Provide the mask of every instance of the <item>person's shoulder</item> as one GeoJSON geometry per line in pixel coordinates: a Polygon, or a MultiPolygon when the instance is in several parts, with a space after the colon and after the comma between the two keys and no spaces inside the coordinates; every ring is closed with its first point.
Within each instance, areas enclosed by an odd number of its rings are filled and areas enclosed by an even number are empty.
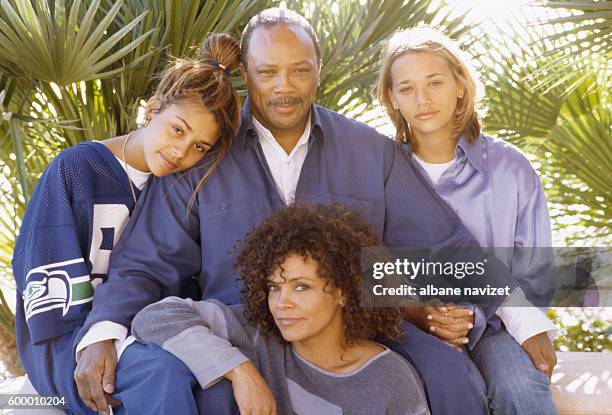
{"type": "Polygon", "coordinates": [[[104,153],[111,153],[104,144],[100,142],[94,141],[85,141],[72,146],[67,148],[63,150],[58,154],[57,158],[67,159],[76,157],[81,156],[100,156],[104,153]]]}
{"type": "Polygon", "coordinates": [[[83,163],[84,161],[91,160],[106,161],[110,156],[114,157],[111,152],[107,149],[105,145],[99,142],[91,142],[87,141],[67,148],[61,151],[49,165],[50,168],[79,169],[89,165],[89,163],[83,163]]]}
{"type": "Polygon", "coordinates": [[[530,161],[526,154],[519,148],[515,145],[503,139],[485,134],[481,134],[480,139],[484,140],[486,147],[489,160],[499,166],[503,165],[506,168],[510,168],[525,172],[533,172],[534,170],[530,161]]]}
{"type": "Polygon", "coordinates": [[[386,349],[383,356],[380,357],[379,362],[380,367],[384,370],[388,370],[389,376],[397,378],[401,381],[418,381],[419,377],[414,367],[405,359],[402,356],[390,349],[386,349]]]}
{"type": "Polygon", "coordinates": [[[322,106],[315,105],[315,109],[320,120],[322,127],[332,129],[336,132],[340,133],[337,137],[348,138],[366,143],[371,143],[377,145],[393,145],[394,141],[389,137],[382,134],[372,127],[363,122],[351,118],[322,106]]]}

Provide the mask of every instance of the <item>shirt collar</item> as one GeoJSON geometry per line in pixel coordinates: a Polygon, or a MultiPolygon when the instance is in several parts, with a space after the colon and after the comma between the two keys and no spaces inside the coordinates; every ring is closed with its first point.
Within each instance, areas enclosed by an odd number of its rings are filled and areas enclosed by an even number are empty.
{"type": "Polygon", "coordinates": [[[463,152],[469,161],[477,170],[483,174],[487,173],[485,154],[485,140],[480,136],[472,143],[470,144],[465,136],[462,136],[458,142],[456,150],[456,157],[458,160],[463,152]]]}
{"type": "MultiPolygon", "coordinates": [[[[278,148],[280,148],[280,146],[270,131],[265,127],[254,117],[252,117],[252,122],[255,130],[259,136],[259,140],[272,140],[274,145],[278,148]]],[[[307,123],[303,132],[297,143],[289,156],[292,156],[299,147],[307,143],[311,132],[311,115],[310,113],[308,118],[307,123]]]]}
{"type": "MultiPolygon", "coordinates": [[[[246,149],[246,146],[249,139],[257,136],[257,132],[254,125],[249,100],[247,96],[243,105],[241,113],[241,122],[237,137],[242,141],[242,150],[246,149]]],[[[320,110],[318,105],[312,104],[310,112],[310,130],[309,135],[316,137],[323,137],[323,130],[319,112],[320,110]]]]}
{"type": "MultiPolygon", "coordinates": [[[[463,154],[477,170],[483,174],[487,173],[485,154],[485,141],[481,134],[471,145],[465,136],[461,136],[457,144],[456,151],[456,160],[460,160],[463,154]]],[[[405,144],[401,144],[401,147],[404,147],[408,153],[413,154],[412,146],[409,142],[405,144]]]]}

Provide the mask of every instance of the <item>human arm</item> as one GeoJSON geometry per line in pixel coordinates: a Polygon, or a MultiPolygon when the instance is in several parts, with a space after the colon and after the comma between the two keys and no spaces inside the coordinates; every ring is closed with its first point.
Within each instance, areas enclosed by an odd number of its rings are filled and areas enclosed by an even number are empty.
{"type": "MultiPolygon", "coordinates": [[[[171,177],[153,181],[140,195],[139,203],[112,253],[106,282],[97,286],[93,298],[93,308],[75,340],[80,356],[75,377],[79,391],[90,391],[97,396],[103,395],[103,387],[107,392],[113,390],[114,369],[117,359],[116,349],[99,343],[103,338],[93,334],[90,330],[100,324],[111,324],[129,327],[131,320],[139,309],[169,294],[177,294],[182,281],[187,276],[196,274],[200,267],[199,245],[195,241],[197,233],[197,222],[192,215],[187,216],[186,201],[190,195],[190,186],[187,180],[171,177]],[[90,345],[92,338],[96,341],[90,345]]],[[[81,396],[85,400],[91,396],[81,396]]]]}
{"type": "Polygon", "coordinates": [[[93,308],[77,339],[79,342],[92,325],[101,321],[111,321],[129,327],[135,314],[145,306],[167,296],[178,295],[182,284],[193,275],[197,275],[201,267],[201,251],[199,243],[199,221],[197,215],[197,201],[188,214],[187,208],[193,189],[189,173],[184,176],[171,176],[154,179],[143,191],[128,223],[113,251],[110,258],[107,281],[96,288],[93,300],[93,308]]]}
{"type": "Polygon", "coordinates": [[[556,289],[556,284],[550,220],[544,190],[538,176],[527,160],[523,158],[517,166],[517,213],[514,237],[514,244],[510,267],[513,275],[518,281],[519,286],[530,305],[544,309],[548,307],[556,289]]]}
{"type": "Polygon", "coordinates": [[[544,190],[536,173],[526,159],[521,159],[522,163],[517,170],[518,184],[518,202],[514,249],[511,266],[512,270],[520,285],[504,302],[496,312],[503,322],[508,332],[525,350],[536,367],[550,377],[556,362],[556,357],[550,337],[558,330],[545,314],[545,308],[549,303],[556,287],[554,261],[550,222],[544,190]]]}
{"type": "Polygon", "coordinates": [[[246,361],[225,374],[224,377],[232,382],[232,386],[240,414],[260,414],[271,415],[276,414],[276,403],[272,392],[254,364],[250,361],[246,361]]]}
{"type": "MultiPolygon", "coordinates": [[[[182,299],[175,297],[169,297],[157,303],[151,304],[139,312],[133,320],[132,333],[138,341],[154,343],[173,354],[182,361],[193,372],[201,386],[205,389],[211,386],[219,380],[228,372],[240,364],[245,362],[249,359],[228,340],[231,330],[234,340],[245,333],[238,327],[239,323],[235,317],[228,320],[227,315],[218,304],[208,301],[194,302],[189,299],[182,299]]],[[[245,344],[249,339],[240,337],[240,343],[245,344]]]]}
{"type": "Polygon", "coordinates": [[[90,309],[93,290],[87,265],[86,240],[81,240],[82,233],[76,218],[76,210],[80,207],[71,178],[80,173],[71,162],[72,158],[64,156],[67,151],[58,156],[47,168],[38,182],[26,210],[15,246],[12,265],[18,296],[21,300],[22,305],[16,312],[21,315],[27,324],[29,340],[28,344],[40,345],[50,340],[72,332],[81,325],[90,309]]]}
{"type": "Polygon", "coordinates": [[[132,324],[132,333],[139,341],[155,343],[180,359],[194,374],[202,388],[208,388],[223,377],[231,380],[235,396],[241,413],[274,413],[275,403],[271,391],[253,363],[234,345],[239,345],[253,356],[253,345],[248,333],[243,327],[242,323],[226,305],[213,301],[196,301],[171,297],[160,302],[150,305],[137,314],[132,324]]]}
{"type": "MultiPolygon", "coordinates": [[[[92,280],[104,277],[108,260],[95,243],[96,237],[101,235],[100,218],[110,211],[114,212],[113,220],[105,222],[106,230],[112,232],[122,225],[128,216],[129,199],[116,196],[112,201],[96,199],[101,173],[91,170],[91,165],[101,166],[102,172],[106,166],[100,159],[93,146],[82,145],[65,150],[49,165],[38,182],[23,220],[15,250],[13,265],[19,297],[16,321],[27,323],[28,335],[20,328],[19,352],[26,365],[29,374],[40,393],[56,393],[64,384],[57,379],[72,379],[74,365],[62,359],[69,358],[72,350],[63,340],[72,340],[74,331],[82,325],[91,307],[93,288],[92,280]],[[61,348],[54,345],[61,344],[61,348]]],[[[104,408],[108,405],[104,398],[104,408]]]]}

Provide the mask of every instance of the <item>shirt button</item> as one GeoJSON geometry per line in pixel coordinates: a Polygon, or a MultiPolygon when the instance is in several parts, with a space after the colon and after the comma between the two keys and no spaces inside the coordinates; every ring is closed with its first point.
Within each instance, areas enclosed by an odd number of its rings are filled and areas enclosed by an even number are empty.
{"type": "Polygon", "coordinates": [[[226,205],[225,203],[221,203],[219,207],[221,210],[225,210],[226,209],[226,205]]]}

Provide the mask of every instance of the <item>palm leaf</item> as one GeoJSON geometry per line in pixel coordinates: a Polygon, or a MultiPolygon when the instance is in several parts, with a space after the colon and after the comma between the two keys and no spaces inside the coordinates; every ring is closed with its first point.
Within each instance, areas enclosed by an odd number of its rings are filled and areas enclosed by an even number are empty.
{"type": "Polygon", "coordinates": [[[509,16],[511,31],[507,29],[488,38],[481,39],[479,49],[483,52],[477,57],[486,81],[489,112],[486,118],[486,130],[516,143],[536,158],[550,204],[555,229],[562,230],[570,226],[572,236],[566,238],[568,242],[581,238],[605,238],[610,232],[608,224],[612,216],[610,208],[612,186],[610,126],[609,80],[602,82],[594,61],[579,71],[574,63],[557,68],[562,72],[550,72],[550,68],[556,66],[557,56],[545,52],[554,48],[559,40],[550,37],[546,25],[525,25],[526,15],[509,16]],[[549,86],[545,90],[540,86],[545,83],[549,86]]]}
{"type": "Polygon", "coordinates": [[[55,83],[61,86],[80,81],[107,77],[119,72],[120,68],[104,72],[107,67],[118,61],[146,39],[150,33],[144,34],[121,48],[115,49],[118,43],[136,27],[144,17],[144,13],[138,16],[114,33],[108,33],[107,30],[119,12],[123,1],[118,0],[99,22],[94,26],[94,18],[100,11],[100,0],[92,1],[83,18],[79,19],[81,0],[75,0],[68,10],[66,0],[58,0],[51,3],[39,1],[33,3],[27,0],[1,0],[2,12],[0,16],[0,61],[14,62],[13,67],[17,67],[35,79],[55,83]]]}
{"type": "Polygon", "coordinates": [[[555,156],[543,159],[541,171],[546,182],[550,183],[548,195],[551,202],[558,204],[553,217],[570,217],[575,219],[569,223],[560,223],[560,229],[575,224],[582,226],[583,231],[574,233],[572,240],[586,239],[612,242],[612,231],[609,226],[612,215],[612,177],[611,173],[612,155],[612,119],[609,103],[605,102],[599,90],[590,94],[595,100],[594,105],[589,104],[580,89],[576,89],[568,98],[566,109],[561,116],[558,123],[542,143],[543,150],[555,156]]]}
{"type": "Polygon", "coordinates": [[[569,94],[589,77],[585,76],[579,79],[574,79],[573,83],[568,82],[572,72],[591,72],[595,68],[598,72],[597,77],[609,85],[612,68],[610,64],[612,57],[612,2],[608,1],[588,0],[550,1],[544,3],[544,7],[565,12],[561,16],[545,20],[539,23],[554,32],[546,37],[557,45],[544,53],[544,57],[551,56],[555,58],[550,60],[538,70],[533,72],[531,76],[539,81],[538,88],[546,91],[563,84],[565,88],[564,94],[569,94]],[[592,61],[597,61],[598,65],[593,69],[592,61]]]}

